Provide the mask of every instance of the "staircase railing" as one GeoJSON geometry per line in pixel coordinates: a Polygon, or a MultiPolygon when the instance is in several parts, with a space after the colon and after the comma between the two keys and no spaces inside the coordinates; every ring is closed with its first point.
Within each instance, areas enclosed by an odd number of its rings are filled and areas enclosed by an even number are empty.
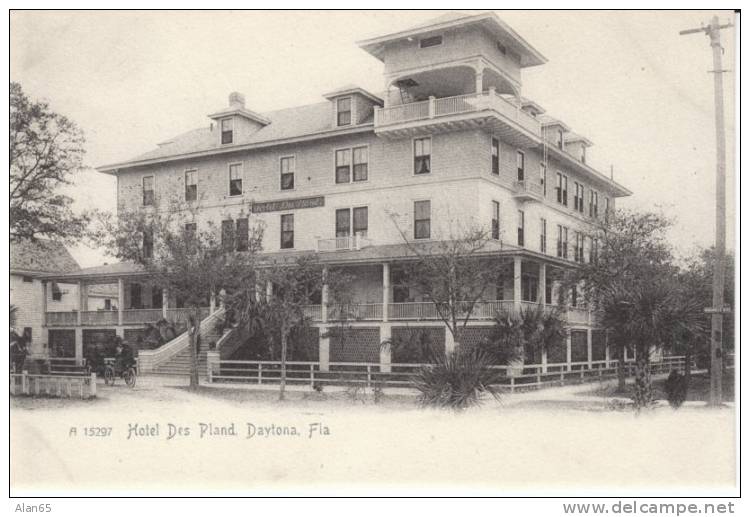
{"type": "MultiPolygon", "coordinates": [[[[158,348],[151,350],[144,350],[139,352],[139,361],[140,371],[145,373],[152,372],[158,367],[171,359],[189,346],[189,339],[188,332],[186,331],[158,348]]],[[[224,313],[224,309],[219,309],[201,321],[200,326],[200,330],[201,334],[215,325],[217,321],[223,317],[224,313]]]]}

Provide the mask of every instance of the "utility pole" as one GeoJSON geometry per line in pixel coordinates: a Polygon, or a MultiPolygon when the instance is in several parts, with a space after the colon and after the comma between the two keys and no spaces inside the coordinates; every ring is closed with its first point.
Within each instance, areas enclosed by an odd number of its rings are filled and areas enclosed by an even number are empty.
{"type": "Polygon", "coordinates": [[[713,294],[712,307],[704,310],[711,315],[711,347],[710,392],[709,405],[717,406],[722,404],[722,379],[723,359],[722,354],[723,332],[724,302],[726,218],[725,200],[726,196],[726,163],[723,87],[723,73],[729,71],[722,68],[722,58],[723,50],[720,39],[720,30],[731,27],[729,23],[720,26],[718,17],[714,16],[709,26],[681,31],[680,35],[699,33],[703,32],[709,37],[713,55],[713,61],[714,87],[716,137],[716,191],[715,250],[713,274],[713,294]]]}

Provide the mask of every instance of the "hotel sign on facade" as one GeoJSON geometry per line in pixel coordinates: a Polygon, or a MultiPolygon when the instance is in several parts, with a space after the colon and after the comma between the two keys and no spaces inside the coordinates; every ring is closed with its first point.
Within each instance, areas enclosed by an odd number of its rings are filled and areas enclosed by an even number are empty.
{"type": "Polygon", "coordinates": [[[317,197],[312,197],[291,199],[279,200],[257,203],[253,203],[251,209],[252,213],[261,213],[279,211],[286,211],[298,209],[322,207],[325,203],[325,199],[322,195],[317,197]]]}

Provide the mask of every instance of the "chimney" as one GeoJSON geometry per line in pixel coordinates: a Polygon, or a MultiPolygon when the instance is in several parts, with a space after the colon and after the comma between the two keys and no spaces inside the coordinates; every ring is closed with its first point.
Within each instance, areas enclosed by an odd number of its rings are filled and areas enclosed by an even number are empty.
{"type": "Polygon", "coordinates": [[[245,108],[245,99],[244,95],[238,92],[232,92],[229,96],[229,104],[231,108],[245,108]]]}

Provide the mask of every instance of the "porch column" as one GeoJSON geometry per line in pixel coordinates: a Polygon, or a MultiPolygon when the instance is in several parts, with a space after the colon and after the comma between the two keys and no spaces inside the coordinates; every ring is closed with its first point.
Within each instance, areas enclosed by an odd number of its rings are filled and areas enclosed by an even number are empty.
{"type": "Polygon", "coordinates": [[[381,324],[381,330],[380,341],[381,345],[380,350],[380,371],[384,373],[391,373],[392,351],[392,347],[390,344],[387,346],[383,346],[384,341],[390,342],[392,337],[391,324],[381,324]]]}
{"type": "Polygon", "coordinates": [[[482,86],[483,82],[483,73],[484,72],[480,71],[476,73],[475,78],[475,90],[477,94],[481,94],[483,90],[482,86]]]}
{"type": "Polygon", "coordinates": [[[548,356],[546,348],[543,348],[541,352],[541,357],[542,373],[547,373],[548,369],[547,365],[548,361],[548,356]]]}
{"type": "Polygon", "coordinates": [[[86,287],[83,281],[78,281],[78,291],[79,297],[78,304],[77,325],[80,326],[82,325],[82,314],[86,309],[86,287]]]}
{"type": "Polygon", "coordinates": [[[75,355],[76,365],[80,365],[83,364],[83,330],[81,326],[77,326],[75,329],[75,355]]]}
{"type": "Polygon", "coordinates": [[[566,356],[567,370],[569,371],[571,370],[572,356],[572,335],[570,330],[568,329],[566,333],[566,356]]]}
{"type": "Polygon", "coordinates": [[[270,300],[273,295],[273,283],[269,280],[267,280],[266,285],[266,296],[267,300],[270,300]]]}
{"type": "Polygon", "coordinates": [[[46,325],[46,315],[48,308],[48,281],[42,281],[42,310],[43,320],[46,325]]]}
{"type": "Polygon", "coordinates": [[[162,316],[166,321],[168,314],[168,291],[165,287],[162,290],[162,316]]]}
{"type": "Polygon", "coordinates": [[[328,314],[329,292],[328,283],[327,281],[328,271],[327,267],[323,267],[323,281],[321,291],[321,321],[325,324],[328,320],[328,314]]]}
{"type": "Polygon", "coordinates": [[[587,354],[588,368],[591,369],[593,365],[593,352],[592,333],[592,329],[588,328],[586,332],[587,334],[587,354]]]}
{"type": "Polygon", "coordinates": [[[539,273],[538,290],[539,288],[538,297],[538,302],[543,305],[547,303],[546,296],[546,263],[539,263],[539,273]]]}
{"type": "Polygon", "coordinates": [[[330,337],[328,337],[328,328],[321,326],[319,329],[319,365],[320,371],[325,372],[329,371],[330,357],[330,337]]]}
{"type": "Polygon", "coordinates": [[[123,326],[123,314],[125,302],[125,297],[124,282],[122,278],[118,278],[118,326],[123,326]]]}
{"type": "Polygon", "coordinates": [[[516,256],[514,259],[514,282],[513,295],[514,307],[517,312],[520,311],[521,305],[522,285],[521,281],[522,277],[522,261],[521,257],[516,256]]]}
{"type": "Polygon", "coordinates": [[[606,367],[609,367],[609,361],[611,360],[609,344],[609,331],[605,331],[605,359],[607,363],[606,367]]]}
{"type": "Polygon", "coordinates": [[[389,322],[388,308],[390,297],[390,264],[384,261],[383,266],[383,282],[382,317],[384,322],[389,322]]]}

